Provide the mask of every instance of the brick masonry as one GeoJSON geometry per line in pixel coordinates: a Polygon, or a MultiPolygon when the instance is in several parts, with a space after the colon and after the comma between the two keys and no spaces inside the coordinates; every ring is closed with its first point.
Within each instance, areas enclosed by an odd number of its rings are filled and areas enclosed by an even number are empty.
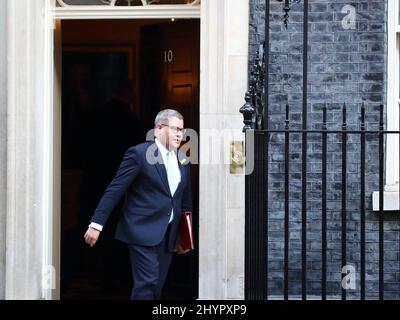
{"type": "MultiPolygon", "coordinates": [[[[328,129],[341,129],[343,102],[347,105],[347,126],[349,130],[359,130],[361,103],[365,102],[367,130],[377,130],[379,121],[379,105],[386,102],[387,36],[387,1],[377,0],[340,1],[336,0],[309,0],[309,40],[308,123],[309,129],[320,129],[322,120],[322,107],[326,104],[328,111],[328,129]],[[345,28],[341,22],[349,15],[341,12],[347,4],[355,8],[355,28],[345,28]]],[[[290,125],[292,129],[301,128],[302,118],[302,80],[303,2],[291,6],[288,29],[283,28],[283,3],[274,0],[270,0],[270,25],[269,128],[283,128],[286,102],[290,104],[290,125]]],[[[270,141],[269,186],[269,295],[280,296],[283,291],[283,256],[284,172],[283,135],[273,134],[270,141]]],[[[319,296],[321,291],[321,149],[320,135],[310,135],[308,146],[307,189],[308,198],[307,207],[307,291],[309,295],[319,296]]],[[[341,281],[341,148],[340,135],[329,136],[328,176],[328,295],[339,298],[341,281]]],[[[289,293],[293,296],[300,296],[301,289],[301,136],[292,134],[290,146],[290,252],[289,293]]],[[[349,136],[347,169],[347,255],[348,263],[356,268],[356,290],[348,290],[348,298],[359,298],[360,243],[359,184],[360,146],[358,136],[349,136]]],[[[366,298],[378,298],[378,214],[371,211],[372,204],[371,193],[378,190],[378,139],[372,136],[368,138],[366,158],[366,205],[367,209],[366,256],[366,298]]],[[[385,299],[400,299],[400,266],[399,233],[400,225],[398,213],[385,213],[385,299]]],[[[250,33],[249,37],[250,65],[264,36],[265,0],[250,0],[250,33]]]]}

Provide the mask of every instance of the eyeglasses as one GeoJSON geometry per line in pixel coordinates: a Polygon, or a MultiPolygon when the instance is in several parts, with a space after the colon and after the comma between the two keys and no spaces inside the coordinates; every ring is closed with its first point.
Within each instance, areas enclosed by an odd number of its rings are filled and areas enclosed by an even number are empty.
{"type": "Polygon", "coordinates": [[[184,128],[180,128],[175,126],[171,126],[167,124],[161,124],[162,126],[166,126],[170,128],[175,134],[180,133],[183,135],[185,135],[186,131],[186,129],[184,128]]]}

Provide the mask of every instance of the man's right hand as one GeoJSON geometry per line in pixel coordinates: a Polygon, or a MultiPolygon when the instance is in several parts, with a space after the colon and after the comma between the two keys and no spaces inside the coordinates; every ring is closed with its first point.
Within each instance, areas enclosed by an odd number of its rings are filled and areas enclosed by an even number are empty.
{"type": "Polygon", "coordinates": [[[100,234],[100,231],[93,228],[89,227],[87,231],[84,236],[86,243],[92,247],[94,246],[98,239],[100,234]]]}

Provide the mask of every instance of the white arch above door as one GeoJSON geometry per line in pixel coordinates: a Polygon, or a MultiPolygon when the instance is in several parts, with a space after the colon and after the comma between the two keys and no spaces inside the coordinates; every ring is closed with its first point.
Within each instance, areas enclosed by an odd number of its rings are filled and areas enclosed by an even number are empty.
{"type": "MultiPolygon", "coordinates": [[[[62,0],[56,0],[62,5],[57,7],[54,2],[52,12],[54,19],[141,19],[186,18],[200,18],[201,14],[201,5],[199,1],[195,1],[189,4],[155,5],[131,6],[115,6],[115,2],[108,2],[108,5],[68,5],[62,0]]],[[[105,0],[97,0],[101,2],[105,0]]]]}

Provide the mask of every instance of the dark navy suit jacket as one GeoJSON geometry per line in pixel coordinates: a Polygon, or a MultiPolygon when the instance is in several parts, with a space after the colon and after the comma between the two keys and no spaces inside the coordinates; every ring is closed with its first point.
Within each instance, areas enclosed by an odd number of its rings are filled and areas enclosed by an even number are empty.
{"type": "Polygon", "coordinates": [[[181,174],[181,180],[174,194],[170,192],[166,170],[161,155],[155,142],[145,142],[128,149],[113,180],[106,189],[96,209],[91,222],[97,223],[104,226],[114,208],[121,198],[125,195],[122,215],[118,222],[115,237],[119,240],[132,245],[153,246],[161,242],[166,232],[169,222],[171,212],[173,207],[174,215],[168,241],[168,247],[170,251],[174,250],[178,227],[184,210],[191,211],[192,205],[190,174],[190,167],[188,159],[179,154],[178,163],[181,174]]]}

